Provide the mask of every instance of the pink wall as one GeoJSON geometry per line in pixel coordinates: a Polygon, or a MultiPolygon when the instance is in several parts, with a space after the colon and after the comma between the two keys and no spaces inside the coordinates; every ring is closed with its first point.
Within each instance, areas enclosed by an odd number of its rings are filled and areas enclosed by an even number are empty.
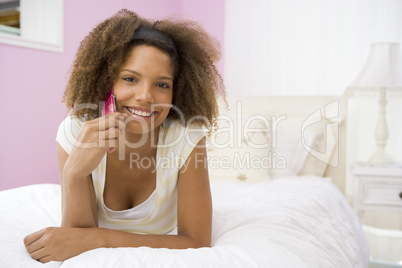
{"type": "Polygon", "coordinates": [[[222,56],[220,61],[217,65],[218,69],[223,77],[224,67],[224,36],[225,4],[225,0],[205,0],[201,1],[189,0],[181,0],[181,9],[182,13],[185,18],[199,22],[205,28],[207,32],[213,36],[220,42],[221,46],[222,56]]]}
{"type": "MultiPolygon", "coordinates": [[[[73,60],[80,41],[94,26],[120,9],[125,8],[135,11],[143,17],[159,19],[165,17],[185,13],[187,18],[200,21],[208,31],[223,42],[223,19],[224,9],[223,0],[218,4],[210,0],[204,1],[178,0],[165,1],[161,0],[118,0],[114,1],[98,0],[81,1],[77,0],[64,1],[65,9],[64,39],[65,41],[63,54],[0,44],[0,190],[38,183],[58,183],[55,137],[59,123],[66,116],[67,111],[61,100],[67,80],[67,72],[73,60]]],[[[223,69],[223,63],[219,63],[219,68],[223,69]]]]}

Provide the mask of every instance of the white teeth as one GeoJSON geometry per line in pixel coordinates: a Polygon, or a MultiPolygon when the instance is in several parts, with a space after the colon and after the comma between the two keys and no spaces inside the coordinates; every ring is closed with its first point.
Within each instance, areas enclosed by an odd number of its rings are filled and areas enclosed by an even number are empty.
{"type": "Polygon", "coordinates": [[[151,113],[143,111],[140,111],[130,108],[127,107],[127,108],[131,113],[141,116],[148,117],[152,114],[151,113]]]}

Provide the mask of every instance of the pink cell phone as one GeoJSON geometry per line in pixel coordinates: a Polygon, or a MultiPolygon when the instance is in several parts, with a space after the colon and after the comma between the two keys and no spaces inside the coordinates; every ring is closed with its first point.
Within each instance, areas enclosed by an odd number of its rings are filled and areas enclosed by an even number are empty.
{"type": "Polygon", "coordinates": [[[103,107],[102,106],[101,114],[102,116],[113,113],[116,111],[116,107],[115,96],[113,93],[113,88],[112,86],[111,91],[107,96],[105,100],[105,103],[103,107]]]}

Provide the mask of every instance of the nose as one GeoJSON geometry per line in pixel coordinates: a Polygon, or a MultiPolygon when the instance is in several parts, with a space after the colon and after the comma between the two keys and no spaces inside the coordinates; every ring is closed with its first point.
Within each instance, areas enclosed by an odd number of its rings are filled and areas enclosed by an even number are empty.
{"type": "Polygon", "coordinates": [[[152,91],[151,84],[145,83],[144,84],[137,88],[137,90],[135,93],[135,97],[138,102],[153,103],[152,91]]]}

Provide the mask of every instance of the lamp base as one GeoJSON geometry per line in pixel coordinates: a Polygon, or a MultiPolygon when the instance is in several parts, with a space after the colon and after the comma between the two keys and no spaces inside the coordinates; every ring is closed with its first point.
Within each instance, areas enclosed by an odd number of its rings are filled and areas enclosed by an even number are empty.
{"type": "Polygon", "coordinates": [[[388,132],[388,128],[385,115],[386,111],[385,107],[387,102],[386,97],[386,91],[385,87],[380,89],[379,110],[379,115],[375,132],[375,135],[377,147],[377,151],[373,154],[369,160],[369,164],[390,164],[394,163],[390,156],[385,150],[389,133],[388,132]]]}
{"type": "Polygon", "coordinates": [[[372,155],[368,162],[370,164],[393,164],[394,162],[386,151],[382,148],[378,148],[376,152],[372,155]]]}

